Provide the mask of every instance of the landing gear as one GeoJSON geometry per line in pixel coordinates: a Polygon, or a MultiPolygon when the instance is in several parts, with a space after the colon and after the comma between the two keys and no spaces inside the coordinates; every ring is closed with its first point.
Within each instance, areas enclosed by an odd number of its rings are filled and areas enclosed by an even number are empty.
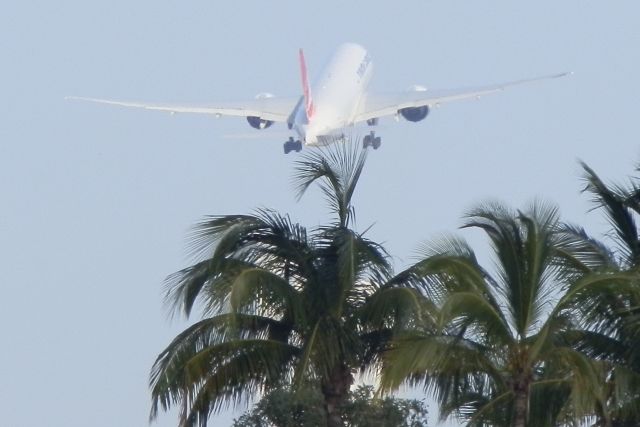
{"type": "Polygon", "coordinates": [[[363,139],[363,148],[367,149],[370,145],[371,146],[376,150],[381,146],[381,138],[375,136],[375,132],[371,131],[369,135],[366,135],[363,139]]]}
{"type": "Polygon", "coordinates": [[[287,154],[291,151],[293,151],[300,152],[302,148],[302,142],[298,140],[296,141],[291,137],[290,136],[289,140],[284,143],[284,153],[287,154]]]}

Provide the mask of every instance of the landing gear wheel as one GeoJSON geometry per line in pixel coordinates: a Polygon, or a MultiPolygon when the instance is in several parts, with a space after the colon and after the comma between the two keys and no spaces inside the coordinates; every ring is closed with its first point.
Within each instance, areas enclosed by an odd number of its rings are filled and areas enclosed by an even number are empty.
{"type": "Polygon", "coordinates": [[[302,149],[302,142],[298,140],[299,141],[294,141],[293,138],[289,138],[289,140],[284,143],[284,153],[287,154],[292,151],[300,152],[302,149]]]}
{"type": "Polygon", "coordinates": [[[284,143],[284,154],[288,154],[291,150],[292,152],[293,147],[292,147],[294,143],[293,138],[289,138],[289,140],[284,143]]]}
{"type": "Polygon", "coordinates": [[[365,149],[369,147],[372,143],[372,139],[370,135],[366,135],[363,139],[363,149],[365,149]]]}
{"type": "Polygon", "coordinates": [[[368,135],[364,136],[363,141],[363,148],[365,149],[371,146],[376,150],[381,146],[381,138],[375,136],[375,132],[371,131],[368,135]]]}

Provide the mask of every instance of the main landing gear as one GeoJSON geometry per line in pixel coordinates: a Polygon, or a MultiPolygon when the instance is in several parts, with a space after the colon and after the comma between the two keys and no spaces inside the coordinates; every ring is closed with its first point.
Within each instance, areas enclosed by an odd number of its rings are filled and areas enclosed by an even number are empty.
{"type": "Polygon", "coordinates": [[[376,150],[381,146],[381,138],[375,136],[375,132],[371,131],[369,135],[366,135],[363,139],[363,148],[367,149],[370,145],[371,146],[376,150]]]}
{"type": "Polygon", "coordinates": [[[291,136],[289,140],[284,143],[284,153],[287,154],[291,151],[301,152],[302,148],[302,142],[299,140],[295,141],[291,136]]]}

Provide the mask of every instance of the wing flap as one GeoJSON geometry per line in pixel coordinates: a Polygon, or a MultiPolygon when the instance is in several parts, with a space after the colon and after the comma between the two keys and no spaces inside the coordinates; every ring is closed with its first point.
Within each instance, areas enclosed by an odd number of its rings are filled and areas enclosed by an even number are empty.
{"type": "Polygon", "coordinates": [[[91,102],[124,107],[136,108],[174,113],[182,113],[205,114],[219,116],[228,116],[243,117],[252,116],[259,117],[263,119],[278,122],[286,122],[297,102],[299,98],[264,98],[240,102],[230,102],[223,105],[197,104],[188,105],[156,103],[150,103],[134,101],[128,101],[81,97],[67,97],[65,99],[91,102]]]}
{"type": "Polygon", "coordinates": [[[534,78],[508,82],[500,84],[483,86],[471,88],[444,90],[410,91],[391,94],[367,94],[361,110],[356,116],[354,121],[359,122],[372,119],[396,114],[400,109],[413,107],[432,106],[438,104],[460,100],[480,97],[498,92],[510,87],[534,82],[542,80],[558,78],[568,75],[570,73],[561,73],[534,78]]]}

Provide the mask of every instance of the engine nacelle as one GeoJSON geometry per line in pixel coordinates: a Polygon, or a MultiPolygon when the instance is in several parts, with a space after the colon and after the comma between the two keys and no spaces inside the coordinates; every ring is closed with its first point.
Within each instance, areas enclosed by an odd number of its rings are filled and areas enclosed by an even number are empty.
{"type": "MultiPolygon", "coordinates": [[[[398,111],[401,116],[408,121],[413,122],[418,122],[425,119],[429,112],[429,106],[422,106],[420,107],[411,107],[402,109],[398,111]]],[[[410,92],[423,92],[428,91],[426,87],[419,85],[415,85],[407,89],[410,92]]]]}
{"type": "Polygon", "coordinates": [[[247,119],[247,121],[250,125],[252,127],[256,129],[265,129],[271,126],[274,122],[272,121],[262,119],[259,117],[253,116],[249,116],[245,118],[247,119]]]}
{"type": "Polygon", "coordinates": [[[405,120],[412,122],[418,122],[426,118],[429,112],[429,106],[422,106],[420,107],[412,107],[406,108],[399,110],[399,112],[405,120]]]}
{"type": "MultiPolygon", "coordinates": [[[[264,120],[259,117],[255,116],[249,116],[246,118],[251,127],[258,129],[265,129],[271,126],[275,122],[267,120],[264,120]]],[[[259,100],[261,99],[272,98],[275,96],[270,93],[265,92],[260,94],[256,95],[255,99],[259,100]]]]}

